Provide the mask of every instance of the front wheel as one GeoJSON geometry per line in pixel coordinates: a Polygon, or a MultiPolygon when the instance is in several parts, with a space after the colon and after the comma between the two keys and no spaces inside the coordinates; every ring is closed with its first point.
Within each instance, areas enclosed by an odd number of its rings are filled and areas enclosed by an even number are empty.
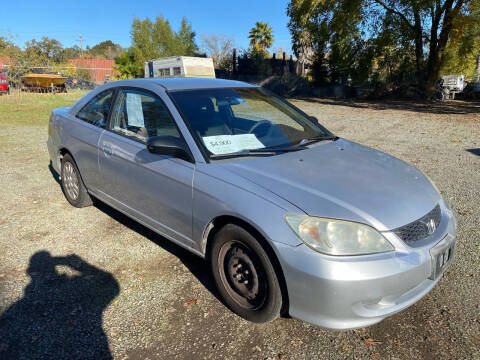
{"type": "Polygon", "coordinates": [[[243,228],[233,224],[228,224],[217,233],[213,241],[210,257],[212,272],[218,290],[225,302],[233,312],[250,321],[260,323],[272,321],[279,316],[282,306],[282,294],[280,286],[275,270],[269,257],[256,238],[243,228]]]}

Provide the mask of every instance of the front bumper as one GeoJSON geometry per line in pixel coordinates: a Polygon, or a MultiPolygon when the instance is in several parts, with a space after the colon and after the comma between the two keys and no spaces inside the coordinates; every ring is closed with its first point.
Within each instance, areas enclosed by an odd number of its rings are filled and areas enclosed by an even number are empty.
{"type": "MultiPolygon", "coordinates": [[[[351,256],[339,257],[320,254],[303,245],[293,247],[276,244],[277,251],[287,285],[289,300],[289,314],[293,317],[323,327],[333,329],[348,329],[368,326],[376,323],[393,314],[410,306],[427,294],[435,285],[451,262],[455,241],[456,222],[451,211],[442,206],[442,226],[434,235],[429,243],[422,247],[412,248],[405,245],[393,252],[363,256],[351,256]],[[438,254],[444,254],[446,246],[450,251],[448,260],[439,268],[438,254]]],[[[387,239],[396,235],[388,234],[387,239]]]]}

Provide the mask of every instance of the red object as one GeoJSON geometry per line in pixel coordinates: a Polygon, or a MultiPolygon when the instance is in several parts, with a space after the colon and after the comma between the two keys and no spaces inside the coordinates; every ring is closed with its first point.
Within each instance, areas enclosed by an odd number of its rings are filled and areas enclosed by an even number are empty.
{"type": "Polygon", "coordinates": [[[7,77],[2,73],[0,73],[0,93],[9,92],[9,85],[7,77]]]}
{"type": "Polygon", "coordinates": [[[0,71],[3,67],[4,68],[10,65],[11,65],[12,61],[13,60],[9,57],[4,57],[0,56],[0,71]]]}
{"type": "Polygon", "coordinates": [[[112,69],[115,64],[114,60],[102,59],[69,59],[68,63],[78,68],[87,69],[91,75],[92,79],[95,83],[104,83],[106,76],[110,77],[113,75],[118,75],[118,73],[112,69]]]}

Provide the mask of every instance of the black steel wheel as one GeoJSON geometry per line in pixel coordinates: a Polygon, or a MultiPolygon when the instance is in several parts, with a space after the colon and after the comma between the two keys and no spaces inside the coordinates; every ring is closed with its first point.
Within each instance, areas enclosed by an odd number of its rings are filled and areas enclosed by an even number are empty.
{"type": "Polygon", "coordinates": [[[241,306],[250,309],[257,309],[261,307],[266,299],[266,290],[265,271],[258,258],[254,252],[239,241],[232,240],[223,244],[220,250],[218,260],[218,266],[224,268],[220,273],[222,284],[228,292],[231,297],[241,306]]]}
{"type": "Polygon", "coordinates": [[[219,292],[230,309],[247,320],[260,323],[273,320],[280,315],[282,304],[282,295],[278,279],[275,270],[269,257],[258,240],[243,228],[233,224],[227,224],[215,236],[210,258],[214,278],[219,292]]]}

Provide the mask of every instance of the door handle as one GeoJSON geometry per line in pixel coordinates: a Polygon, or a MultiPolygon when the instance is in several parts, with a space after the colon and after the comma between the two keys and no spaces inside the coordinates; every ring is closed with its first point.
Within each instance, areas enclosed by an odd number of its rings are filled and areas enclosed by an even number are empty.
{"type": "Polygon", "coordinates": [[[111,146],[104,144],[103,143],[102,149],[104,153],[104,154],[106,157],[110,157],[113,153],[113,150],[111,146]]]}

